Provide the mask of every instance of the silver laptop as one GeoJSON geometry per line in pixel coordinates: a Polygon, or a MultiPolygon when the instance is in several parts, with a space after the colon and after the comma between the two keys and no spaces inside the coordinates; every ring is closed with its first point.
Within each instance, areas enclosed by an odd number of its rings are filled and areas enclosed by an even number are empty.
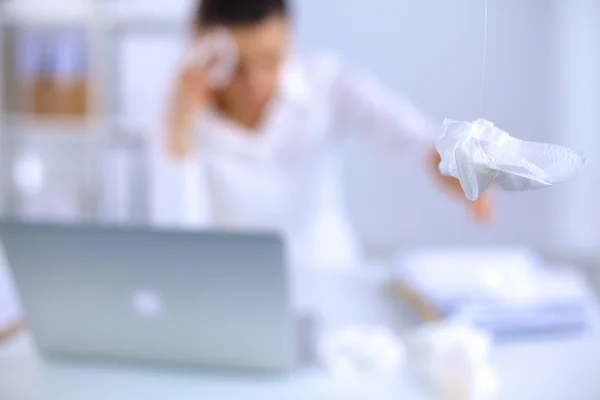
{"type": "Polygon", "coordinates": [[[52,356],[96,358],[115,361],[135,361],[202,365],[216,367],[284,371],[294,366],[296,359],[295,323],[290,303],[283,244],[276,235],[217,232],[196,232],[140,228],[67,225],[5,221],[0,223],[0,237],[19,290],[29,326],[41,351],[52,356]]]}

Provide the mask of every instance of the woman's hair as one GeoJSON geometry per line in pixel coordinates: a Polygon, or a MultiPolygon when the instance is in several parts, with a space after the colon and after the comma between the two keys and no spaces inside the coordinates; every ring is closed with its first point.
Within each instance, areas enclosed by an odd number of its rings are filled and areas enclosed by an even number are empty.
{"type": "Polygon", "coordinates": [[[200,0],[195,17],[195,23],[197,27],[205,27],[217,25],[240,26],[258,23],[272,16],[277,15],[287,16],[288,12],[288,0],[200,0]]]}

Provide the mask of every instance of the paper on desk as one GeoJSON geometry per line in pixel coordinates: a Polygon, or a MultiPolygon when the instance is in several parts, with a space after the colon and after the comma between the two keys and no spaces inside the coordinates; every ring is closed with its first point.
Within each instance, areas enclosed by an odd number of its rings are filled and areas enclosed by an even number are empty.
{"type": "Polygon", "coordinates": [[[459,317],[463,321],[485,330],[497,337],[505,338],[536,333],[578,332],[587,327],[592,303],[586,285],[574,271],[546,268],[536,256],[527,250],[515,249],[482,249],[454,248],[442,249],[438,248],[417,251],[402,255],[398,259],[393,279],[415,292],[435,310],[437,317],[459,317]]]}
{"type": "Polygon", "coordinates": [[[498,337],[510,337],[521,336],[536,333],[555,333],[578,332],[588,327],[593,303],[588,293],[585,281],[575,272],[567,270],[553,270],[538,275],[529,291],[525,291],[516,295],[507,295],[493,299],[475,301],[463,308],[462,317],[481,328],[494,333],[498,337]]]}
{"type": "Polygon", "coordinates": [[[401,255],[397,261],[394,278],[407,283],[424,294],[433,298],[441,303],[452,303],[467,300],[500,301],[504,304],[564,304],[570,302],[580,302],[586,297],[585,284],[571,272],[545,268],[540,259],[532,251],[516,248],[485,248],[473,249],[456,247],[458,248],[442,248],[424,249],[401,255]]]}
{"type": "Polygon", "coordinates": [[[477,297],[503,296],[507,293],[506,288],[511,287],[511,295],[528,292],[532,285],[532,281],[536,276],[536,271],[541,270],[541,263],[539,259],[532,251],[522,248],[484,247],[479,248],[465,247],[441,247],[437,248],[426,248],[402,254],[397,258],[394,278],[404,281],[423,293],[440,296],[442,300],[463,298],[464,296],[477,297]]]}

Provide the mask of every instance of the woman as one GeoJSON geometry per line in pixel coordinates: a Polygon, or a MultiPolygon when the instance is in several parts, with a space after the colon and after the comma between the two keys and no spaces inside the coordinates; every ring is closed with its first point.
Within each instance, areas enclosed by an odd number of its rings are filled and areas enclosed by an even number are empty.
{"type": "MultiPolygon", "coordinates": [[[[287,235],[293,260],[299,263],[347,264],[356,262],[361,251],[343,210],[335,162],[326,156],[334,125],[340,123],[360,131],[388,147],[404,148],[413,143],[432,143],[436,130],[415,108],[368,78],[350,70],[333,57],[323,55],[299,60],[291,49],[291,21],[286,0],[202,0],[195,17],[196,42],[201,43],[214,28],[225,28],[236,43],[238,58],[237,66],[230,79],[223,87],[213,91],[207,83],[211,67],[187,64],[179,73],[168,110],[167,121],[154,149],[152,183],[152,218],[156,224],[167,224],[254,229],[279,229],[287,235]]],[[[440,176],[437,167],[440,160],[433,148],[428,154],[426,165],[439,183],[458,199],[465,199],[458,180],[440,176]]],[[[492,216],[489,196],[482,196],[477,202],[464,202],[478,221],[486,221],[492,216]]]]}

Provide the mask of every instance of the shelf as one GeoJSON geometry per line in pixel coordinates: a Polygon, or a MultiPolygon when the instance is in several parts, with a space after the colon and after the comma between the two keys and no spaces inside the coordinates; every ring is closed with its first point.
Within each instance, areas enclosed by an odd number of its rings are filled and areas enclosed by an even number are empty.
{"type": "Polygon", "coordinates": [[[0,122],[0,136],[4,133],[12,135],[17,135],[21,134],[28,135],[60,134],[81,136],[90,135],[112,137],[116,132],[127,141],[131,140],[136,141],[142,139],[147,135],[146,131],[151,128],[146,121],[139,119],[126,118],[122,117],[108,118],[70,118],[16,116],[12,116],[5,116],[0,122]]]}
{"type": "Polygon", "coordinates": [[[50,7],[49,1],[36,1],[20,0],[17,2],[10,2],[0,7],[0,23],[10,26],[59,27],[72,26],[76,27],[87,26],[94,26],[97,24],[94,11],[93,2],[77,1],[79,2],[70,2],[68,7],[50,7]]]}
{"type": "Polygon", "coordinates": [[[113,19],[107,18],[106,23],[106,29],[110,31],[122,32],[123,31],[133,31],[156,32],[183,33],[187,32],[187,24],[179,20],[164,18],[153,18],[131,17],[113,19]]]}
{"type": "Polygon", "coordinates": [[[3,125],[6,131],[13,135],[18,135],[22,134],[27,135],[62,134],[84,136],[103,134],[110,129],[110,121],[100,118],[83,118],[69,117],[65,118],[57,117],[40,117],[18,116],[5,116],[3,125]]]}
{"type": "MultiPolygon", "coordinates": [[[[28,151],[39,153],[58,177],[54,182],[78,188],[77,201],[82,201],[85,215],[97,215],[104,211],[100,189],[105,184],[100,180],[106,163],[110,168],[110,179],[118,184],[110,183],[111,192],[109,208],[115,208],[110,214],[131,214],[132,218],[142,220],[145,208],[136,204],[136,210],[132,211],[127,199],[119,197],[119,190],[143,190],[142,164],[145,160],[147,144],[147,121],[144,114],[138,118],[131,117],[140,109],[126,110],[121,98],[123,79],[123,57],[119,51],[122,42],[148,35],[153,39],[186,37],[190,29],[188,5],[194,7],[196,0],[0,0],[0,44],[9,55],[15,56],[14,47],[21,27],[43,35],[77,30],[85,36],[88,49],[89,109],[91,117],[65,117],[30,114],[29,110],[39,109],[22,103],[20,88],[17,84],[15,57],[5,57],[0,62],[0,170],[0,193],[0,212],[14,212],[22,206],[11,188],[8,172],[12,157],[28,151]],[[132,174],[136,181],[120,183],[124,175],[132,174]]],[[[157,63],[154,57],[166,59],[174,56],[168,50],[160,50],[143,59],[137,68],[142,70],[145,62],[157,63]]],[[[143,90],[147,83],[135,87],[142,103],[155,92],[143,90]]],[[[145,70],[131,71],[137,75],[145,70]]]]}
{"type": "MultiPolygon", "coordinates": [[[[130,117],[114,116],[119,113],[132,114],[122,108],[119,88],[122,83],[122,57],[117,52],[122,41],[126,41],[130,34],[146,34],[170,39],[184,37],[189,30],[190,7],[194,7],[197,0],[0,0],[0,33],[4,34],[2,46],[8,51],[18,28],[47,30],[80,28],[85,36],[90,53],[89,68],[92,95],[90,99],[95,116],[91,118],[69,118],[37,116],[22,113],[27,107],[17,104],[19,97],[14,86],[15,79],[11,75],[10,68],[5,68],[12,61],[6,58],[0,62],[0,71],[6,69],[6,73],[0,73],[0,136],[8,137],[19,136],[66,136],[79,137],[94,136],[113,139],[120,143],[136,143],[146,137],[147,121],[130,117]]],[[[157,56],[169,58],[173,55],[159,52],[157,56]]]]}
{"type": "Polygon", "coordinates": [[[68,7],[49,7],[51,0],[40,1],[21,0],[17,2],[0,5],[0,25],[12,27],[34,27],[46,28],[85,27],[105,29],[108,31],[116,29],[169,30],[184,31],[188,29],[187,13],[175,13],[157,9],[124,9],[107,0],[87,1],[80,0],[76,2],[70,2],[68,7]]]}

